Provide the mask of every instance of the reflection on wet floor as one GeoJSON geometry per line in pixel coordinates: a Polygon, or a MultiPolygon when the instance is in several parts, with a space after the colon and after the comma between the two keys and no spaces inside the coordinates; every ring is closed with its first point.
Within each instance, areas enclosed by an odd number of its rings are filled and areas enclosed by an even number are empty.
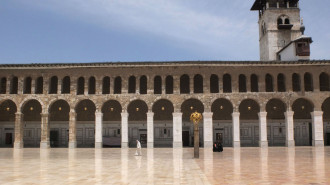
{"type": "Polygon", "coordinates": [[[1,184],[94,184],[269,184],[325,184],[330,183],[330,169],[329,165],[330,159],[330,148],[306,147],[287,148],[283,147],[272,148],[242,148],[238,149],[230,148],[225,148],[223,153],[214,153],[208,149],[200,149],[200,159],[193,159],[193,148],[176,149],[168,148],[142,149],[142,156],[134,156],[135,149],[113,149],[109,148],[101,149],[18,149],[0,148],[0,162],[1,166],[0,175],[0,180],[1,184]]]}

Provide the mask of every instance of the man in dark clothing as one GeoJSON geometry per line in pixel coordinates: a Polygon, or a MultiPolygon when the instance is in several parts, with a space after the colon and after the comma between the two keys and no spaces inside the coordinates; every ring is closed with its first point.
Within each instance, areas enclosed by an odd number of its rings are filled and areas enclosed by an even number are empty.
{"type": "Polygon", "coordinates": [[[221,143],[219,141],[217,144],[217,150],[218,152],[222,152],[223,151],[223,147],[221,143]]]}

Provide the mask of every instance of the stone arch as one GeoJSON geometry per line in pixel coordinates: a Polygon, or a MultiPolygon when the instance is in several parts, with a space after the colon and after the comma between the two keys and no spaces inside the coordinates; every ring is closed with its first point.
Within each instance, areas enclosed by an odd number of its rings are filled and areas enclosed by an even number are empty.
{"type": "Polygon", "coordinates": [[[155,76],[154,79],[154,94],[162,94],[162,77],[160,76],[155,76]]]}
{"type": "Polygon", "coordinates": [[[88,81],[88,94],[95,94],[96,92],[96,80],[94,76],[91,76],[88,81]]]}
{"type": "Polygon", "coordinates": [[[104,78],[103,76],[102,83],[102,94],[110,94],[110,77],[109,76],[105,76],[104,78]]]}
{"type": "Polygon", "coordinates": [[[251,84],[251,92],[259,92],[259,91],[258,76],[256,74],[252,74],[250,78],[251,84]]]}
{"type": "Polygon", "coordinates": [[[71,87],[71,81],[70,76],[65,76],[62,81],[62,90],[61,90],[62,92],[60,93],[65,94],[70,94],[70,89],[71,91],[70,85],[71,87]]]}
{"type": "Polygon", "coordinates": [[[31,94],[32,90],[31,92],[32,86],[32,78],[29,76],[24,78],[23,89],[23,94],[31,94]]]}
{"type": "Polygon", "coordinates": [[[75,107],[75,111],[77,114],[77,121],[95,121],[95,115],[96,107],[95,103],[91,100],[87,99],[85,99],[78,102],[75,107]]]}
{"type": "Polygon", "coordinates": [[[48,110],[50,115],[49,117],[49,121],[69,121],[69,115],[70,109],[71,109],[69,104],[66,100],[62,99],[58,99],[54,101],[49,105],[49,109],[48,110]]]}
{"type": "Polygon", "coordinates": [[[213,120],[232,120],[232,114],[234,110],[232,102],[230,100],[223,98],[219,98],[214,101],[213,102],[211,107],[211,111],[213,114],[213,120]]]}
{"type": "Polygon", "coordinates": [[[231,75],[229,74],[224,74],[223,77],[223,92],[226,93],[231,93],[232,91],[232,82],[231,75]]]}
{"type": "Polygon", "coordinates": [[[34,98],[36,97],[32,98],[28,97],[24,99],[19,104],[18,109],[19,107],[21,112],[23,109],[23,108],[27,102],[31,100],[35,100],[39,102],[39,105],[40,103],[42,108],[46,108],[46,106],[44,102],[38,98],[34,98]]]}
{"type": "Polygon", "coordinates": [[[174,111],[174,106],[172,102],[170,100],[166,99],[158,99],[152,106],[152,112],[154,112],[154,119],[155,121],[168,120],[172,120],[173,117],[172,114],[174,111]]]}
{"type": "Polygon", "coordinates": [[[49,85],[49,94],[57,94],[58,92],[58,77],[56,76],[52,76],[49,81],[50,82],[49,85]]]}
{"type": "Polygon", "coordinates": [[[121,117],[122,107],[119,101],[115,100],[109,100],[105,102],[104,102],[101,110],[103,114],[103,121],[121,121],[121,117]]]}
{"type": "Polygon", "coordinates": [[[188,75],[186,74],[185,74],[181,76],[180,79],[180,94],[189,94],[190,92],[190,79],[188,75]]]}
{"type": "Polygon", "coordinates": [[[292,75],[292,88],[294,89],[291,89],[295,92],[297,92],[301,91],[301,82],[300,75],[296,73],[295,73],[293,74],[292,75]]]}
{"type": "Polygon", "coordinates": [[[7,99],[0,102],[0,121],[9,121],[14,122],[15,120],[15,114],[17,111],[17,107],[15,102],[9,99],[7,99]]]}
{"type": "Polygon", "coordinates": [[[285,75],[283,73],[279,73],[281,74],[278,74],[277,79],[277,88],[278,92],[286,92],[286,82],[285,75]]]}
{"type": "Polygon", "coordinates": [[[330,91],[329,75],[327,73],[323,72],[322,72],[319,77],[320,89],[320,91],[330,91]]]}
{"type": "Polygon", "coordinates": [[[244,74],[240,74],[239,77],[239,92],[247,92],[246,77],[244,74]]]}
{"type": "Polygon", "coordinates": [[[213,93],[219,93],[219,78],[216,74],[212,74],[210,77],[210,92],[213,93]]]}
{"type": "Polygon", "coordinates": [[[147,77],[144,75],[140,77],[140,87],[139,88],[140,94],[147,94],[147,77]]]}
{"type": "Polygon", "coordinates": [[[285,117],[284,113],[287,110],[286,105],[282,100],[277,98],[273,98],[268,101],[266,105],[267,119],[285,119],[285,117]]]}
{"type": "Polygon", "coordinates": [[[193,98],[192,98],[185,100],[181,105],[181,112],[183,113],[182,118],[185,121],[190,121],[190,117],[191,113],[195,112],[196,111],[200,113],[203,113],[204,111],[204,104],[200,100],[193,98]]]}
{"type": "Polygon", "coordinates": [[[305,98],[299,98],[295,100],[292,105],[292,109],[294,112],[294,119],[311,119],[311,114],[309,113],[313,112],[314,108],[314,106],[313,102],[305,98]]]}
{"type": "Polygon", "coordinates": [[[258,114],[260,111],[260,107],[259,103],[255,100],[251,99],[244,99],[239,105],[240,119],[243,120],[258,120],[259,118],[258,114]]]}
{"type": "Polygon", "coordinates": [[[170,75],[168,75],[165,80],[166,86],[165,84],[166,88],[165,87],[166,94],[173,94],[173,87],[174,89],[173,82],[173,77],[170,75]]]}
{"type": "Polygon", "coordinates": [[[6,94],[7,88],[7,78],[6,77],[2,77],[1,80],[0,84],[1,82],[0,87],[0,94],[6,94]]]}
{"type": "Polygon", "coordinates": [[[266,92],[274,92],[273,79],[272,75],[270,74],[266,74],[265,81],[266,92]]]}
{"type": "Polygon", "coordinates": [[[148,106],[146,102],[140,99],[137,99],[130,102],[129,103],[127,107],[127,111],[129,114],[128,120],[131,121],[143,121],[147,119],[147,115],[145,114],[149,111],[148,106]]]}
{"type": "Polygon", "coordinates": [[[309,91],[313,91],[314,87],[313,86],[313,77],[311,73],[306,72],[304,75],[304,88],[306,92],[309,91]]]}
{"type": "Polygon", "coordinates": [[[134,76],[130,76],[128,80],[128,93],[134,93],[132,94],[136,93],[136,77],[134,76]]]}
{"type": "Polygon", "coordinates": [[[198,74],[194,76],[194,93],[203,93],[203,79],[202,75],[198,74]]]}
{"type": "Polygon", "coordinates": [[[41,121],[41,115],[40,115],[42,112],[42,106],[40,102],[38,100],[34,99],[30,99],[30,100],[25,101],[21,107],[21,110],[23,114],[23,121],[41,121]]]}

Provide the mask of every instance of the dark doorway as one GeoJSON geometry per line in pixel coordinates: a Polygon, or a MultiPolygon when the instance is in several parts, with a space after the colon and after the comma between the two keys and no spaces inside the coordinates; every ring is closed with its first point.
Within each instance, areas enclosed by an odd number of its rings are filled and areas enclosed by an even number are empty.
{"type": "Polygon", "coordinates": [[[58,147],[59,145],[59,131],[50,131],[50,146],[53,147],[58,147]]]}
{"type": "Polygon", "coordinates": [[[183,131],[182,133],[182,137],[183,145],[184,147],[188,147],[189,145],[189,131],[183,131]]]}
{"type": "Polygon", "coordinates": [[[313,135],[312,130],[312,123],[307,124],[309,125],[309,142],[310,140],[309,144],[311,144],[308,146],[312,146],[313,145],[312,140],[312,133],[313,135]]]}
{"type": "Polygon", "coordinates": [[[330,133],[326,133],[326,146],[330,146],[330,133]]]}
{"type": "Polygon", "coordinates": [[[140,141],[141,145],[143,145],[147,144],[147,134],[140,134],[140,141]]]}
{"type": "Polygon", "coordinates": [[[12,145],[13,144],[12,139],[12,133],[6,133],[6,137],[5,144],[8,145],[12,145]]]}
{"type": "Polygon", "coordinates": [[[223,142],[223,134],[221,133],[216,133],[216,142],[223,143],[222,140],[223,142]]]}

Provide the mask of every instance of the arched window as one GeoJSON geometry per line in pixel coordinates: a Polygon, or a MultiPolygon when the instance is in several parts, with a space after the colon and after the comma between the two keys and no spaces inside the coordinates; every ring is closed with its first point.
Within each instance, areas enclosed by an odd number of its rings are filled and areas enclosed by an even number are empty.
{"type": "Polygon", "coordinates": [[[88,94],[95,94],[96,90],[96,82],[95,77],[90,77],[89,80],[88,94]]]}
{"type": "Polygon", "coordinates": [[[258,83],[258,79],[257,75],[253,74],[251,76],[251,92],[259,92],[258,83]]]}
{"type": "Polygon", "coordinates": [[[78,79],[77,86],[78,86],[77,91],[77,95],[83,95],[84,93],[84,87],[85,81],[83,77],[81,77],[78,79]]]}
{"type": "Polygon", "coordinates": [[[0,92],[2,94],[6,94],[7,79],[4,77],[2,79],[1,77],[1,81],[0,92]]]}
{"type": "Polygon", "coordinates": [[[203,78],[202,76],[198,74],[199,75],[195,75],[194,78],[194,93],[203,93],[203,78]]]}
{"type": "Polygon", "coordinates": [[[228,93],[232,92],[231,77],[229,74],[225,74],[224,76],[223,74],[223,91],[224,93],[228,93]]]}
{"type": "Polygon", "coordinates": [[[58,80],[57,76],[53,76],[52,78],[51,76],[49,87],[49,94],[57,94],[58,86],[58,80]]]}
{"type": "Polygon", "coordinates": [[[267,74],[266,77],[265,81],[266,85],[266,92],[273,92],[274,91],[273,88],[273,80],[271,75],[269,74],[267,74]]]}
{"type": "Polygon", "coordinates": [[[121,94],[122,86],[122,81],[121,76],[120,78],[119,76],[115,78],[114,85],[114,94],[121,94]]]}
{"type": "Polygon", "coordinates": [[[283,24],[283,22],[282,18],[278,18],[277,21],[278,26],[279,25],[283,24]]]}
{"type": "Polygon", "coordinates": [[[294,73],[292,76],[292,84],[293,90],[294,92],[298,92],[301,91],[300,83],[301,85],[300,76],[298,74],[294,73]]]}
{"type": "Polygon", "coordinates": [[[239,74],[239,92],[247,92],[246,83],[246,79],[245,75],[241,74],[240,76],[239,74]]]}
{"type": "Polygon", "coordinates": [[[289,18],[286,18],[285,20],[285,24],[290,24],[290,22],[289,18]]]}
{"type": "Polygon", "coordinates": [[[319,77],[320,89],[320,91],[329,91],[330,89],[329,84],[330,86],[329,81],[329,75],[325,73],[321,73],[319,77]]]}
{"type": "Polygon", "coordinates": [[[286,91],[285,78],[283,74],[281,72],[279,75],[278,73],[277,79],[278,91],[281,92],[285,92],[286,91]]]}
{"type": "Polygon", "coordinates": [[[36,86],[35,93],[38,94],[43,94],[43,77],[38,77],[36,80],[36,86]]]}
{"type": "Polygon", "coordinates": [[[11,81],[10,94],[17,94],[18,92],[18,79],[15,75],[14,77],[12,77],[11,81]]]}
{"type": "Polygon", "coordinates": [[[128,93],[136,93],[136,77],[134,76],[130,76],[129,79],[129,84],[127,85],[129,85],[128,89],[128,93]]]}
{"type": "Polygon", "coordinates": [[[62,94],[70,94],[70,84],[71,86],[70,78],[69,76],[65,76],[62,81],[62,94]]]}
{"type": "Polygon", "coordinates": [[[173,94],[173,77],[171,76],[167,76],[166,79],[166,94],[173,94]]]}
{"type": "Polygon", "coordinates": [[[160,76],[156,76],[154,79],[154,94],[162,94],[162,80],[160,76]]]}
{"type": "Polygon", "coordinates": [[[146,76],[142,76],[141,78],[140,76],[140,88],[139,91],[140,89],[140,94],[147,94],[147,77],[146,76]]]}
{"type": "Polygon", "coordinates": [[[190,81],[189,76],[185,74],[186,75],[182,75],[180,78],[180,94],[189,94],[190,92],[190,81]]]}
{"type": "Polygon", "coordinates": [[[32,80],[32,78],[30,77],[26,77],[24,81],[23,90],[23,94],[31,94],[32,80]]]}
{"type": "Polygon", "coordinates": [[[102,85],[102,94],[110,94],[110,77],[107,76],[103,78],[102,85]]]}
{"type": "Polygon", "coordinates": [[[210,78],[210,92],[213,93],[219,93],[219,79],[217,75],[213,74],[212,74],[210,78]]]}
{"type": "Polygon", "coordinates": [[[304,77],[304,81],[305,91],[313,91],[313,82],[312,75],[309,73],[305,73],[304,77]]]}

